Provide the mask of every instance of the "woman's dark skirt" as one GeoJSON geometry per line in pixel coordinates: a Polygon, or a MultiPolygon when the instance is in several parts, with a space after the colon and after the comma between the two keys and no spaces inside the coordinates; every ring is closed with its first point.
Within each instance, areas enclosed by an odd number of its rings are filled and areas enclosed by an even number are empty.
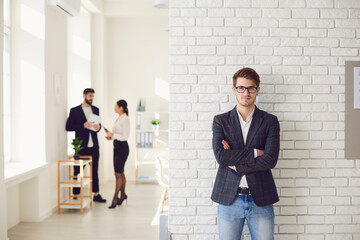
{"type": "Polygon", "coordinates": [[[116,173],[123,173],[124,171],[124,166],[129,154],[129,147],[127,141],[122,141],[114,140],[114,169],[116,173]]]}

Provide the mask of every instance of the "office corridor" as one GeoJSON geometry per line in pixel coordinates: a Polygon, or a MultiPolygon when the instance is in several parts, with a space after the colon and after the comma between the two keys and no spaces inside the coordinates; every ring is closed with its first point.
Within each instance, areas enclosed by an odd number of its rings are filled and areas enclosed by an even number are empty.
{"type": "Polygon", "coordinates": [[[126,240],[137,240],[158,239],[158,225],[154,226],[151,225],[154,216],[162,193],[162,188],[157,184],[146,183],[138,184],[129,181],[127,184],[127,194],[129,197],[128,202],[121,206],[114,209],[108,209],[112,196],[115,182],[110,182],[101,186],[101,193],[103,197],[107,199],[107,203],[103,204],[99,203],[94,203],[92,209],[86,209],[82,216],[79,210],[67,209],[62,209],[60,216],[56,213],[52,215],[42,222],[38,223],[28,223],[22,222],[9,230],[9,236],[10,240],[69,240],[76,239],[99,240],[113,240],[117,239],[126,240]]]}

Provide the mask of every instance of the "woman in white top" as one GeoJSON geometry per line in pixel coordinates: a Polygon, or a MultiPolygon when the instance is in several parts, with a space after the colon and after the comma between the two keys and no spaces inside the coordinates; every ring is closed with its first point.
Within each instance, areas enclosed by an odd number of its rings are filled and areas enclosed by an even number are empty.
{"type": "Polygon", "coordinates": [[[125,192],[126,179],[124,173],[124,166],[126,161],[129,154],[129,147],[127,141],[130,131],[130,123],[128,115],[127,102],[124,100],[119,100],[115,106],[115,112],[119,114],[119,116],[114,125],[113,132],[107,131],[106,139],[110,140],[114,139],[114,166],[116,181],[116,188],[112,203],[108,208],[115,208],[117,205],[121,205],[124,200],[128,198],[125,192]],[[119,199],[118,196],[121,190],[121,196],[119,199]]]}

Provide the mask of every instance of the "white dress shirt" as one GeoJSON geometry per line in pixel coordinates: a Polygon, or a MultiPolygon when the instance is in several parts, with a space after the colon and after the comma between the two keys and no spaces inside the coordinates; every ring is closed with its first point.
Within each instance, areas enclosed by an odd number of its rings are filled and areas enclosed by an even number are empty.
{"type": "MultiPolygon", "coordinates": [[[[255,110],[255,106],[254,109],[247,119],[248,120],[244,121],[238,110],[236,111],[239,117],[241,127],[244,143],[245,145],[247,137],[251,124],[253,117],[254,112],[255,110]]],[[[243,175],[240,182],[239,186],[243,188],[248,188],[247,180],[246,179],[245,175],[243,175]]],[[[257,156],[257,152],[255,148],[254,150],[254,155],[255,159],[257,156]]]]}
{"type": "MultiPolygon", "coordinates": [[[[87,120],[88,120],[92,113],[93,113],[92,110],[91,106],[87,107],[82,106],[83,111],[87,120]]],[[[89,148],[93,147],[94,143],[93,145],[93,141],[91,136],[91,132],[89,132],[89,138],[87,147],[89,148]]]]}
{"type": "Polygon", "coordinates": [[[125,113],[118,117],[118,118],[115,122],[113,129],[114,136],[112,138],[119,141],[127,141],[129,137],[130,133],[130,121],[128,116],[125,113]]]}

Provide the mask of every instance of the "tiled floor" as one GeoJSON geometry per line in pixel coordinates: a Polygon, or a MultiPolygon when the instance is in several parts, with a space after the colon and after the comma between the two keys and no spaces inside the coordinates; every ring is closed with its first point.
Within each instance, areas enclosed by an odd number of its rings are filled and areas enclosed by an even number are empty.
{"type": "Polygon", "coordinates": [[[117,239],[126,240],[141,240],[158,239],[158,226],[152,226],[151,224],[159,203],[163,189],[157,184],[146,183],[136,184],[133,182],[128,182],[127,187],[128,202],[121,206],[114,209],[108,209],[114,189],[114,182],[110,182],[100,187],[102,196],[108,200],[106,204],[94,203],[92,209],[86,209],[83,215],[80,215],[80,210],[62,209],[60,216],[56,213],[40,223],[21,223],[10,229],[8,233],[10,240],[71,240],[76,239],[99,240],[113,240],[117,239]]]}

